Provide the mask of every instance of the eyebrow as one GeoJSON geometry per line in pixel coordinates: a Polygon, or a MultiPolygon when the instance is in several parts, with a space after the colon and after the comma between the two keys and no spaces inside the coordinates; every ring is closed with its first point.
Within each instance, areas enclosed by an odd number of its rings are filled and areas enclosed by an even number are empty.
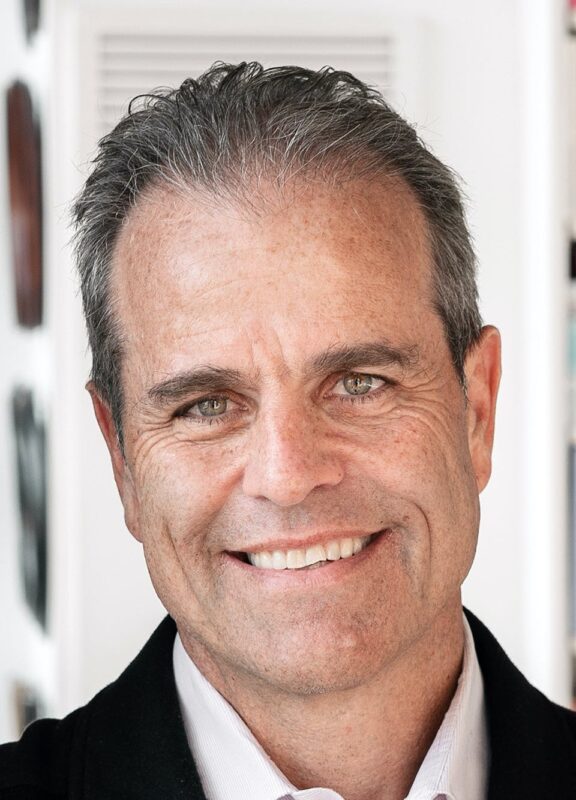
{"type": "Polygon", "coordinates": [[[379,341],[332,347],[312,359],[309,366],[315,371],[322,372],[331,372],[352,371],[364,365],[370,365],[382,367],[397,366],[406,369],[416,366],[420,358],[420,352],[417,345],[401,346],[394,346],[385,341],[379,341]]]}
{"type": "Polygon", "coordinates": [[[245,384],[241,374],[238,370],[223,368],[208,365],[185,371],[152,386],[147,393],[147,398],[156,405],[167,405],[183,399],[195,392],[212,392],[221,390],[226,386],[234,385],[236,386],[245,384]]]}
{"type": "MultiPolygon", "coordinates": [[[[363,366],[385,367],[397,366],[403,369],[414,367],[419,361],[419,348],[415,345],[397,347],[383,341],[334,346],[308,360],[305,366],[305,373],[328,373],[353,371],[363,366]]],[[[191,394],[201,392],[218,392],[230,387],[245,388],[249,383],[239,370],[206,365],[179,373],[156,384],[147,391],[147,399],[155,405],[160,406],[170,405],[186,398],[191,394]]]]}

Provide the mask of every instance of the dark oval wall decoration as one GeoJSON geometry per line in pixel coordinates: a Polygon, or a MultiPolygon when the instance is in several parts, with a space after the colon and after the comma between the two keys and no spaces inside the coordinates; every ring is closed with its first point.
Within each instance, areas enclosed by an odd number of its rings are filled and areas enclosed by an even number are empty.
{"type": "Polygon", "coordinates": [[[47,618],[48,545],[47,538],[46,451],[46,432],[44,420],[39,412],[31,389],[17,386],[12,393],[12,412],[16,457],[17,481],[20,515],[19,559],[22,591],[27,604],[42,627],[46,628],[47,618]]]}
{"type": "Polygon", "coordinates": [[[40,9],[40,0],[24,0],[24,17],[26,37],[29,42],[38,29],[39,25],[40,9]]]}
{"type": "Polygon", "coordinates": [[[15,280],[18,323],[27,327],[33,327],[42,323],[42,212],[41,189],[41,164],[39,131],[34,116],[31,97],[27,86],[18,80],[7,91],[7,102],[9,181],[13,260],[13,268],[15,280]]]}

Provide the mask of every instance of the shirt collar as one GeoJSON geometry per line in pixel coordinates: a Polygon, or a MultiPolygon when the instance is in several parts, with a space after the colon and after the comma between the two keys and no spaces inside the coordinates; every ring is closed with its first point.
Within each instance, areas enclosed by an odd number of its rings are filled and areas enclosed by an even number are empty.
{"type": "MultiPolygon", "coordinates": [[[[328,789],[297,791],[271,760],[234,709],[205,678],[187,654],[178,634],[174,642],[173,659],[175,679],[187,737],[208,800],[273,800],[288,795],[303,799],[337,800],[339,795],[328,789]]],[[[484,799],[487,778],[488,746],[482,677],[470,628],[464,616],[465,645],[462,670],[455,695],[433,742],[417,774],[406,800],[432,800],[444,796],[449,800],[480,800],[484,799]]]]}
{"type": "Polygon", "coordinates": [[[463,665],[456,692],[433,742],[418,772],[406,800],[433,800],[439,796],[452,800],[485,800],[488,771],[488,740],[483,681],[470,626],[464,616],[464,648],[463,665]]]}
{"type": "Polygon", "coordinates": [[[273,800],[292,793],[294,788],[271,760],[234,709],[206,679],[186,653],[178,634],[174,643],[173,655],[175,679],[188,741],[208,800],[273,800]]]}

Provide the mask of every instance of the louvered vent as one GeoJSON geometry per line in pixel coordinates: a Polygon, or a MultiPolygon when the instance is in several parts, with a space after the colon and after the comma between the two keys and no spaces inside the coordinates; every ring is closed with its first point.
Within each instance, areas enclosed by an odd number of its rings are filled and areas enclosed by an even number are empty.
{"type": "Polygon", "coordinates": [[[94,105],[92,109],[92,129],[94,140],[109,131],[127,109],[130,98],[158,87],[176,87],[187,77],[195,77],[217,60],[236,63],[245,60],[258,60],[266,66],[292,64],[316,69],[326,65],[350,71],[369,84],[378,88],[394,103],[395,97],[395,40],[391,35],[355,36],[222,36],[159,32],[131,33],[116,30],[112,32],[100,31],[96,33],[94,44],[94,105]]]}

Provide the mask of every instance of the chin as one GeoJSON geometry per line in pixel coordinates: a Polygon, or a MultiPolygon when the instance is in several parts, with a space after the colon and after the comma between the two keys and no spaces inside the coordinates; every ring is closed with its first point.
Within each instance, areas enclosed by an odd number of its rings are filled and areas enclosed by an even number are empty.
{"type": "Polygon", "coordinates": [[[344,664],[340,662],[336,664],[332,661],[323,665],[316,664],[303,668],[297,664],[291,669],[287,668],[282,672],[275,670],[277,674],[270,677],[275,684],[275,689],[283,691],[293,696],[310,697],[353,690],[370,683],[376,676],[378,672],[378,666],[370,664],[344,664]]]}
{"type": "Polygon", "coordinates": [[[333,636],[328,642],[310,641],[300,643],[298,647],[293,641],[279,643],[276,647],[266,651],[274,656],[273,661],[266,657],[259,659],[253,658],[250,665],[245,665],[253,678],[263,682],[270,689],[292,695],[309,696],[351,690],[368,683],[376,676],[383,667],[382,650],[374,645],[370,646],[365,642],[359,642],[357,638],[354,648],[350,646],[350,638],[345,644],[337,642],[333,636]]]}

